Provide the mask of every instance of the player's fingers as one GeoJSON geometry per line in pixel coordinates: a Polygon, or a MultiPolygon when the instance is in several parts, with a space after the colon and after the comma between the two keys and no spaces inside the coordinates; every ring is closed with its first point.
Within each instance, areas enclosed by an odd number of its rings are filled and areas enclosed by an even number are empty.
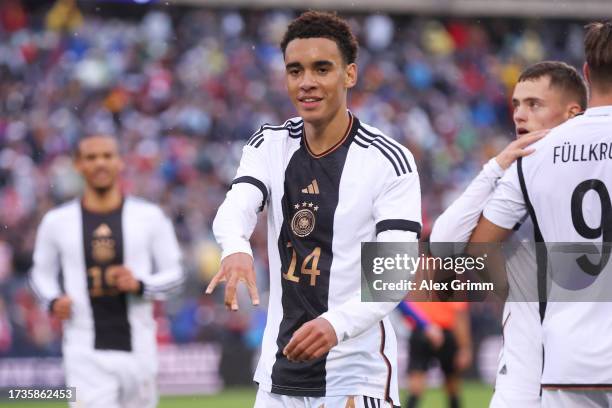
{"type": "Polygon", "coordinates": [[[237,304],[235,297],[236,297],[236,291],[238,280],[239,282],[239,277],[237,273],[232,273],[229,278],[225,288],[225,295],[224,302],[226,307],[233,310],[233,304],[237,304]]]}
{"type": "Polygon", "coordinates": [[[294,359],[298,361],[307,361],[311,359],[316,358],[315,354],[322,349],[323,349],[326,343],[324,338],[311,336],[312,340],[308,346],[305,346],[301,352],[295,351],[294,353],[295,357],[294,359]]]}
{"type": "Polygon", "coordinates": [[[516,145],[519,147],[524,147],[529,145],[541,139],[549,133],[549,129],[544,129],[546,130],[543,130],[532,132],[522,137],[516,141],[516,145]]]}
{"type": "Polygon", "coordinates": [[[532,148],[525,148],[527,149],[522,149],[516,152],[517,157],[524,157],[529,155],[536,151],[532,148]]]}
{"type": "Polygon", "coordinates": [[[328,352],[329,352],[329,349],[326,344],[324,344],[320,346],[310,354],[309,359],[306,361],[319,358],[328,352]]]}
{"type": "Polygon", "coordinates": [[[296,348],[308,335],[310,331],[310,327],[306,324],[296,330],[287,345],[283,350],[283,354],[287,356],[294,353],[296,348]]]}
{"type": "Polygon", "coordinates": [[[252,273],[246,280],[246,282],[249,294],[253,305],[259,305],[260,301],[254,273],[252,273]]]}
{"type": "Polygon", "coordinates": [[[223,267],[213,278],[207,287],[205,293],[207,294],[211,294],[218,284],[220,282],[224,279],[225,275],[225,270],[223,267]]]}

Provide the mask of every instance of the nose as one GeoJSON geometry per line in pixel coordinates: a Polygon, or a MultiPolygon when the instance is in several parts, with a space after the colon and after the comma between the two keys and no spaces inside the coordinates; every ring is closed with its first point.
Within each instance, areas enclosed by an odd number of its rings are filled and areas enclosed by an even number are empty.
{"type": "Polygon", "coordinates": [[[518,106],[514,108],[513,117],[514,123],[517,124],[521,124],[526,122],[527,120],[527,114],[526,110],[522,105],[518,105],[518,106]]]}
{"type": "Polygon", "coordinates": [[[300,85],[300,89],[305,92],[307,92],[315,88],[316,88],[317,84],[313,74],[309,71],[311,70],[306,70],[302,76],[301,78],[300,85]]]}

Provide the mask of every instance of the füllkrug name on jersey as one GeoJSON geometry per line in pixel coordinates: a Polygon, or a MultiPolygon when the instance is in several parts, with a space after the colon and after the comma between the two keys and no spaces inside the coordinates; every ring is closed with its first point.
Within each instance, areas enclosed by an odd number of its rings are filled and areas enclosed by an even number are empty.
{"type": "Polygon", "coordinates": [[[587,144],[574,144],[569,142],[565,142],[561,145],[553,147],[553,164],[562,163],[595,161],[612,160],[612,143],[603,142],[587,144]]]}

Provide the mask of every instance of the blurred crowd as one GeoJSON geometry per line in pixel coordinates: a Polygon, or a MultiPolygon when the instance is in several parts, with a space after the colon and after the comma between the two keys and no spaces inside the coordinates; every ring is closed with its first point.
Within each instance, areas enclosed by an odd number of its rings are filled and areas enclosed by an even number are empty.
{"type": "MultiPolygon", "coordinates": [[[[228,316],[217,299],[201,296],[204,286],[218,267],[219,256],[210,225],[237,167],[243,143],[263,123],[279,124],[296,115],[284,89],[284,68],[278,42],[296,11],[243,11],[178,7],[160,3],[155,6],[125,6],[126,13],[101,1],[83,4],[70,0],[33,2],[2,0],[0,10],[0,356],[59,353],[59,325],[38,308],[26,285],[37,225],[46,210],[79,194],[81,184],[72,167],[71,151],[83,133],[104,132],[118,135],[127,166],[123,180],[125,191],[161,204],[173,221],[185,255],[185,266],[191,281],[183,298],[158,306],[159,342],[186,342],[239,336],[248,344],[257,345],[265,319],[262,311],[228,316]]],[[[494,19],[452,19],[345,12],[360,41],[358,86],[351,92],[349,106],[356,115],[406,145],[415,154],[421,179],[425,238],[438,214],[457,196],[485,162],[514,137],[509,98],[519,72],[528,64],[545,59],[561,59],[578,67],[582,59],[582,22],[494,19]]],[[[262,288],[267,286],[265,225],[261,222],[252,239],[262,288]]]]}

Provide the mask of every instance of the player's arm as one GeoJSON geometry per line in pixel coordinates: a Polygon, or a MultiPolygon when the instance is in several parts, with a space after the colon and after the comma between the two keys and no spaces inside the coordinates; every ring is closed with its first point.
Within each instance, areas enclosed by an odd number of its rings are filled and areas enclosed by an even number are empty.
{"type": "Polygon", "coordinates": [[[185,278],[181,262],[181,252],[172,223],[169,218],[165,216],[161,210],[158,210],[156,225],[152,238],[152,243],[151,247],[156,273],[148,276],[142,279],[141,283],[140,291],[144,297],[150,299],[163,300],[170,294],[179,290],[184,282],[185,278]]]}
{"type": "MultiPolygon", "coordinates": [[[[327,311],[318,318],[306,323],[296,331],[283,351],[287,358],[294,361],[310,360],[322,356],[337,344],[359,335],[374,326],[397,307],[398,302],[362,302],[360,290],[357,290],[349,300],[335,308],[327,311]]],[[[380,184],[376,190],[373,206],[374,219],[376,223],[377,242],[417,242],[421,227],[421,198],[419,180],[415,165],[409,152],[405,149],[404,154],[410,156],[411,172],[397,176],[390,163],[383,160],[384,168],[379,174],[380,184]]]]}
{"type": "Polygon", "coordinates": [[[507,290],[507,278],[505,268],[505,261],[500,245],[483,245],[489,243],[497,244],[504,241],[511,233],[514,226],[526,217],[527,210],[518,179],[517,167],[515,162],[508,170],[498,184],[492,197],[485,207],[483,214],[470,239],[467,251],[472,256],[485,258],[487,279],[494,284],[497,293],[503,296],[507,290]]]}
{"type": "MultiPolygon", "coordinates": [[[[530,133],[511,143],[494,158],[484,165],[483,169],[467,188],[438,218],[434,224],[430,237],[430,242],[468,242],[479,220],[483,210],[495,189],[498,181],[509,167],[519,158],[531,154],[534,150],[527,147],[545,136],[548,130],[530,133]]],[[[461,253],[463,248],[456,250],[461,253]]]]}
{"type": "Polygon", "coordinates": [[[253,305],[259,304],[259,297],[256,285],[256,279],[253,262],[252,252],[249,240],[257,222],[257,213],[263,209],[267,200],[269,189],[269,181],[265,154],[266,142],[256,147],[248,144],[244,147],[239,169],[230,189],[213,222],[213,231],[216,239],[222,249],[222,260],[220,270],[213,278],[206,290],[207,295],[211,293],[219,282],[226,281],[224,304],[233,311],[238,309],[236,290],[238,282],[242,281],[246,283],[253,305]]]}
{"type": "Polygon", "coordinates": [[[462,371],[468,368],[472,362],[473,353],[472,348],[471,329],[469,311],[468,313],[467,304],[461,304],[461,307],[456,312],[456,318],[453,330],[457,342],[458,350],[455,359],[455,365],[458,370],[462,371]]]}
{"type": "Polygon", "coordinates": [[[71,301],[69,297],[62,292],[58,279],[60,268],[60,255],[54,239],[53,223],[48,214],[47,214],[40,223],[37,233],[33,257],[33,265],[30,275],[30,285],[42,306],[60,319],[66,319],[70,317],[71,311],[71,301]]]}
{"type": "Polygon", "coordinates": [[[470,238],[470,242],[480,243],[497,242],[501,242],[507,238],[516,224],[520,222],[527,214],[527,210],[523,194],[518,179],[517,165],[515,163],[509,168],[504,176],[499,182],[491,198],[483,210],[483,214],[470,238]]]}

